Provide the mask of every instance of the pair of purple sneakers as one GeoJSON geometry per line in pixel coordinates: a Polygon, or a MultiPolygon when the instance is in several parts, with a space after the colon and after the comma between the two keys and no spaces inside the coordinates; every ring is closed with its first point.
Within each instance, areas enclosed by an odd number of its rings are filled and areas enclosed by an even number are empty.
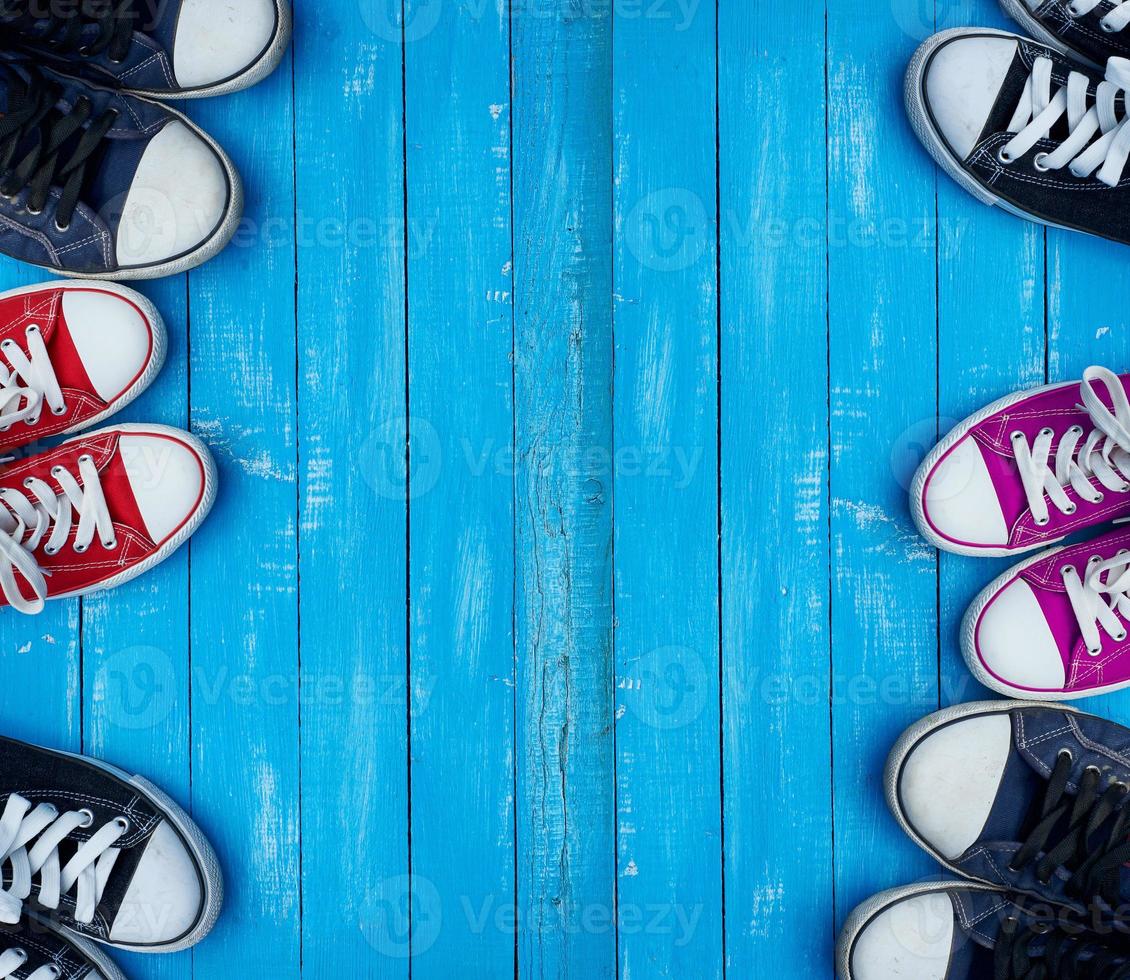
{"type": "Polygon", "coordinates": [[[1079,382],[1060,383],[1015,393],[991,404],[956,426],[923,461],[910,490],[913,516],[922,534],[938,548],[965,555],[1012,556],[1058,544],[1016,564],[981,592],[966,613],[961,630],[961,651],[980,683],[1006,696],[1027,699],[1070,699],[1108,692],[1130,685],[1130,526],[1119,526],[1130,520],[1130,374],[1120,376],[1102,367],[1090,367],[1079,382]],[[1107,524],[1114,527],[1083,542],[1061,544],[1066,538],[1107,524]]]}

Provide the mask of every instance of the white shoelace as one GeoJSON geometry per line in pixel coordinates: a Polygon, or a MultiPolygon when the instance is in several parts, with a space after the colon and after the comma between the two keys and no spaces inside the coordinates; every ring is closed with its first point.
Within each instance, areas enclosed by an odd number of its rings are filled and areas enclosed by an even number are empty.
{"type": "Polygon", "coordinates": [[[34,877],[39,876],[38,903],[46,908],[58,909],[61,898],[75,889],[75,919],[81,923],[91,923],[120,852],[113,844],[130,831],[130,824],[125,817],[119,817],[103,826],[77,847],[72,857],[62,867],[58,847],[77,830],[90,828],[95,820],[89,809],[63,813],[47,802],[34,807],[18,794],[9,797],[0,819],[0,865],[9,867],[11,872],[10,898],[22,901],[30,896],[34,877]]]}
{"type": "Polygon", "coordinates": [[[1011,433],[1012,448],[1028,504],[1038,525],[1047,524],[1049,517],[1048,498],[1064,514],[1073,514],[1076,506],[1067,495],[1065,487],[1070,485],[1081,498],[1091,503],[1099,503],[1105,496],[1092,485],[1091,478],[1096,478],[1107,490],[1118,493],[1130,492],[1130,402],[1118,377],[1106,368],[1090,366],[1084,374],[1080,389],[1083,404],[1079,407],[1088,413],[1094,428],[1085,438],[1083,426],[1073,425],[1061,437],[1056,452],[1053,471],[1049,465],[1050,452],[1055,433],[1051,427],[1042,428],[1030,445],[1025,435],[1018,431],[1011,433]],[[1113,404],[1114,413],[1108,409],[1096,390],[1096,381],[1105,387],[1113,404]]]}
{"type": "MultiPolygon", "coordinates": [[[[1114,7],[1099,21],[1101,28],[1108,32],[1113,33],[1121,31],[1130,23],[1130,0],[1115,0],[1114,7]]],[[[1075,0],[1067,5],[1067,10],[1070,16],[1079,17],[1089,13],[1100,4],[1100,0],[1075,0]]]]}
{"type": "Polygon", "coordinates": [[[1053,63],[1048,57],[1037,57],[1007,131],[1017,134],[998,151],[998,158],[1006,165],[1027,153],[1039,140],[1048,138],[1052,128],[1066,112],[1069,134],[1054,152],[1037,154],[1034,163],[1039,170],[1060,170],[1066,165],[1076,177],[1084,178],[1095,174],[1100,181],[1112,187],[1120,182],[1130,153],[1130,128],[1125,117],[1120,120],[1116,113],[1116,99],[1130,88],[1130,60],[1116,57],[1107,61],[1106,80],[1098,84],[1094,105],[1088,108],[1088,77],[1078,72],[1069,72],[1067,84],[1051,95],[1053,63]]]}
{"type": "Polygon", "coordinates": [[[26,479],[23,492],[14,488],[0,488],[0,588],[12,607],[23,613],[37,613],[43,609],[47,591],[45,575],[34,554],[41,547],[46,555],[54,555],[64,547],[70,534],[75,512],[79,517],[73,549],[81,555],[88,549],[97,531],[103,548],[111,550],[117,547],[115,531],[93,456],[84,455],[78,458],[79,480],[63,466],[55,466],[50,474],[59,482],[62,492],[58,496],[49,483],[37,478],[26,479]],[[35,599],[30,601],[22,595],[16,574],[18,570],[34,590],[35,599]]]}
{"type": "Polygon", "coordinates": [[[25,353],[15,341],[8,339],[0,343],[0,353],[9,361],[7,366],[0,360],[0,431],[4,431],[12,425],[22,421],[32,424],[38,423],[44,401],[56,415],[63,414],[65,407],[63,395],[39,327],[33,324],[26,329],[26,337],[29,353],[25,353]]]}
{"type": "Polygon", "coordinates": [[[1089,654],[1097,657],[1102,651],[1102,640],[1099,627],[1111,638],[1119,642],[1127,638],[1125,619],[1130,618],[1130,552],[1122,551],[1117,555],[1105,561],[1093,555],[1082,574],[1071,564],[1061,568],[1064,584],[1089,654]]]}

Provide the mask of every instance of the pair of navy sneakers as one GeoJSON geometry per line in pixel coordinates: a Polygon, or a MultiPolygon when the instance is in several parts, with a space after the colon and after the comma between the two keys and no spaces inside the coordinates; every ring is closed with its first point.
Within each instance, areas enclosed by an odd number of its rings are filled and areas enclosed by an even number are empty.
{"type": "Polygon", "coordinates": [[[847,920],[837,948],[840,980],[1125,980],[1130,971],[1130,729],[1058,704],[1002,701],[960,705],[928,716],[903,734],[889,757],[885,778],[887,801],[901,828],[958,880],[931,880],[886,892],[860,905],[847,920]]]}
{"type": "Polygon", "coordinates": [[[217,254],[233,236],[242,213],[242,188],[234,165],[217,143],[179,112],[155,100],[219,95],[245,88],[269,74],[280,62],[290,37],[290,9],[285,0],[0,0],[0,252],[61,274],[110,279],[145,279],[184,272],[217,254]]]}
{"type": "Polygon", "coordinates": [[[1130,87],[1130,7],[1124,0],[1000,0],[1003,10],[1023,27],[1030,37],[989,29],[954,29],[941,32],[920,45],[906,75],[905,100],[914,131],[941,168],[978,200],[1042,224],[1077,230],[1130,244],[1130,128],[1127,124],[1127,93],[1130,87]]]}

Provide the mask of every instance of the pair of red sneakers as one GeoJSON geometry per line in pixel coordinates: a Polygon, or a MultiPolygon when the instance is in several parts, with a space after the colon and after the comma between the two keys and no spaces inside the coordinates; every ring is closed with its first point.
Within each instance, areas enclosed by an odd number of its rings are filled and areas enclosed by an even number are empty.
{"type": "Polygon", "coordinates": [[[207,448],[191,434],[165,426],[128,424],[98,429],[17,460],[11,454],[45,438],[91,429],[132,401],[150,385],[163,365],[166,343],[164,326],[155,308],[142,295],[118,285],[75,281],[49,283],[0,294],[0,456],[6,457],[0,468],[0,606],[10,605],[23,613],[39,613],[46,600],[81,595],[118,586],[160,563],[187,540],[205,518],[216,496],[216,469],[207,448]]]}

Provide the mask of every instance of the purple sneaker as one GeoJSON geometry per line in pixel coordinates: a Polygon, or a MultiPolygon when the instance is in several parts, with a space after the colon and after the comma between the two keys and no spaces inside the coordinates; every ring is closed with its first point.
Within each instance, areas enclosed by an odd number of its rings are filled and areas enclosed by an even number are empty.
{"type": "Polygon", "coordinates": [[[980,683],[1007,696],[1027,699],[1064,700],[1100,694],[1130,685],[1130,645],[1126,623],[1130,615],[1130,526],[1085,542],[1044,552],[1020,563],[993,581],[975,600],[964,617],[961,633],[962,654],[980,683]]]}
{"type": "Polygon", "coordinates": [[[1130,401],[1127,396],[1130,375],[1118,376],[1103,367],[1090,367],[1080,383],[1063,383],[1017,392],[991,404],[955,427],[928,455],[915,475],[911,490],[911,510],[921,534],[937,548],[966,555],[1009,556],[1053,543],[1079,530],[1130,515],[1130,401]]]}

